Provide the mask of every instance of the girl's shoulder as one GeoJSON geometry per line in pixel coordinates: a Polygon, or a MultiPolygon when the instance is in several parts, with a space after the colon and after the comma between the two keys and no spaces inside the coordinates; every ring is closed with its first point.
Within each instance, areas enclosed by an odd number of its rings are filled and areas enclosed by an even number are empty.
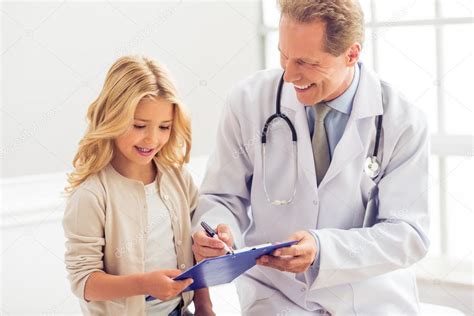
{"type": "Polygon", "coordinates": [[[185,165],[167,165],[165,166],[157,162],[157,166],[162,173],[161,180],[163,184],[173,187],[182,191],[188,196],[191,195],[195,195],[195,191],[198,191],[194,181],[191,173],[185,165]]]}
{"type": "Polygon", "coordinates": [[[174,166],[167,166],[159,165],[159,168],[163,174],[165,174],[169,177],[171,181],[188,185],[193,179],[191,174],[187,167],[185,165],[179,166],[178,165],[174,166]]]}
{"type": "Polygon", "coordinates": [[[105,175],[103,170],[89,176],[79,185],[70,193],[70,199],[74,197],[79,198],[95,197],[99,199],[103,199],[106,192],[103,179],[105,175]]]}
{"type": "Polygon", "coordinates": [[[101,224],[101,228],[104,225],[106,212],[106,201],[104,191],[100,184],[100,179],[99,175],[95,174],[88,177],[88,178],[74,189],[68,197],[66,204],[63,220],[65,231],[73,231],[79,229],[88,229],[83,225],[91,225],[97,218],[101,224]]]}

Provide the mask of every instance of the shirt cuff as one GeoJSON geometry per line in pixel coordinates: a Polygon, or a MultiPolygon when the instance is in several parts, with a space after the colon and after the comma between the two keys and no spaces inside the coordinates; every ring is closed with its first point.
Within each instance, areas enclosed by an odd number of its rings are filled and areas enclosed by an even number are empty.
{"type": "Polygon", "coordinates": [[[311,265],[305,272],[305,278],[308,284],[309,285],[313,284],[317,277],[319,272],[320,262],[320,243],[319,238],[316,232],[316,230],[308,230],[308,231],[314,238],[316,243],[317,253],[314,261],[311,265]]]}

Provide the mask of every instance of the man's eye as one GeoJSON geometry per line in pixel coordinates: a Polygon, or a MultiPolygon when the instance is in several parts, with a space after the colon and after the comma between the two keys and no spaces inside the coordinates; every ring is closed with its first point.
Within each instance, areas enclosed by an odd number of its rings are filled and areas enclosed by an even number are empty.
{"type": "Polygon", "coordinates": [[[299,59],[298,64],[304,66],[316,67],[318,65],[316,64],[315,64],[303,61],[304,60],[300,60],[299,59]]]}
{"type": "Polygon", "coordinates": [[[145,127],[145,125],[136,125],[135,123],[134,127],[138,129],[146,128],[145,127]]]}

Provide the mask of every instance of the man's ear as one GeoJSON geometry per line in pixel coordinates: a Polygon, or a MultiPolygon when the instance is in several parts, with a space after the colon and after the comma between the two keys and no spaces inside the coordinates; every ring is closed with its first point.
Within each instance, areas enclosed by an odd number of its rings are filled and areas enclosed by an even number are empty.
{"type": "Polygon", "coordinates": [[[361,51],[361,47],[360,43],[356,42],[350,46],[346,54],[346,62],[348,66],[351,66],[355,64],[359,59],[361,51]]]}

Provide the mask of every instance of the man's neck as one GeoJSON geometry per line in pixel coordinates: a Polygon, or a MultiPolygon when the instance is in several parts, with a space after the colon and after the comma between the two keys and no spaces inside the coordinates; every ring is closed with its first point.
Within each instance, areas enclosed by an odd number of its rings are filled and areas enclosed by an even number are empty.
{"type": "Polygon", "coordinates": [[[355,68],[357,66],[353,66],[348,69],[348,70],[347,74],[344,79],[340,86],[336,91],[336,92],[331,95],[328,99],[323,101],[331,101],[337,98],[343,94],[350,86],[354,78],[355,68]]]}

